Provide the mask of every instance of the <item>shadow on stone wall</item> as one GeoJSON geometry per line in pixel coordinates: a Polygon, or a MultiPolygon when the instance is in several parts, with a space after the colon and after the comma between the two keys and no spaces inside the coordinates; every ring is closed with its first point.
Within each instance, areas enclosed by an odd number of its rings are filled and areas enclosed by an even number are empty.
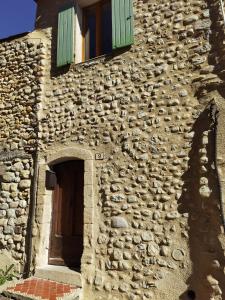
{"type": "MultiPolygon", "coordinates": [[[[225,261],[224,254],[219,238],[221,231],[222,222],[218,181],[217,174],[215,170],[215,141],[216,137],[215,128],[210,113],[210,107],[207,107],[202,113],[196,121],[193,127],[194,135],[192,146],[189,156],[189,166],[188,170],[183,176],[184,185],[182,194],[179,200],[179,213],[188,213],[190,257],[193,265],[191,274],[187,282],[189,294],[187,292],[179,297],[183,300],[189,299],[206,300],[212,299],[211,296],[215,295],[215,299],[224,299],[225,295],[225,282],[223,269],[225,261]],[[206,173],[201,173],[201,158],[202,140],[204,132],[209,130],[208,143],[205,148],[207,153],[208,162],[205,165],[206,169],[206,173]],[[208,186],[211,191],[210,197],[202,197],[199,191],[201,187],[200,183],[202,177],[208,178],[208,186]],[[223,296],[220,295],[222,291],[223,296]]],[[[211,73],[206,74],[202,72],[203,78],[197,85],[196,96],[202,104],[206,104],[203,99],[212,92],[217,92],[220,97],[225,98],[225,43],[225,27],[221,14],[220,1],[216,0],[206,0],[210,15],[211,26],[209,31],[205,33],[205,39],[209,38],[210,47],[211,47],[208,57],[208,63],[212,68],[211,73]]]]}
{"type": "Polygon", "coordinates": [[[224,264],[224,253],[219,238],[222,223],[220,211],[220,205],[218,181],[217,174],[215,168],[215,136],[213,122],[210,113],[210,107],[207,107],[201,114],[196,121],[192,129],[194,133],[191,150],[189,154],[189,164],[187,172],[182,177],[184,183],[183,192],[179,200],[179,213],[188,213],[189,240],[190,256],[192,263],[192,272],[187,282],[188,286],[188,291],[179,298],[183,300],[187,299],[210,300],[214,289],[218,289],[219,294],[220,293],[218,285],[212,287],[213,278],[217,279],[224,296],[225,294],[225,289],[223,268],[224,264]],[[204,134],[208,130],[208,144],[203,146],[202,141],[204,134]],[[207,187],[211,190],[211,194],[207,198],[207,187]],[[204,156],[208,157],[208,161],[205,161],[204,156]],[[200,188],[204,191],[200,193],[200,188]],[[205,183],[208,178],[208,184],[205,183]]]}

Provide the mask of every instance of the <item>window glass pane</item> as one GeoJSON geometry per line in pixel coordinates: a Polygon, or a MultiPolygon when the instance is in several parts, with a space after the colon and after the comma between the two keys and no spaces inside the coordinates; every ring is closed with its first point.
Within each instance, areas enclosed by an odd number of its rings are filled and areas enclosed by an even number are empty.
{"type": "Polygon", "coordinates": [[[88,8],[86,11],[86,25],[85,44],[85,59],[90,59],[95,57],[96,55],[96,12],[94,8],[88,8]]]}
{"type": "Polygon", "coordinates": [[[103,3],[102,8],[102,13],[101,32],[101,54],[106,54],[111,52],[112,50],[112,20],[111,5],[111,1],[106,1],[108,2],[103,3]]]}

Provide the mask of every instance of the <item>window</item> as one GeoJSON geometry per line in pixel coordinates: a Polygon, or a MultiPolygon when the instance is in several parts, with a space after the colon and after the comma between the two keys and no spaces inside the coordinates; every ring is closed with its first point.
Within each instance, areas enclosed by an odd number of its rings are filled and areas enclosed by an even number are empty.
{"type": "Polygon", "coordinates": [[[114,49],[121,48],[133,44],[133,5],[132,0],[103,0],[99,1],[91,0],[77,0],[76,7],[71,7],[60,10],[58,17],[58,30],[57,53],[57,66],[60,67],[75,62],[81,62],[101,55],[110,53],[114,49]]]}
{"type": "Polygon", "coordinates": [[[83,46],[83,60],[87,60],[103,54],[109,54],[112,50],[112,20],[111,5],[111,1],[101,1],[96,4],[86,8],[84,8],[83,13],[83,39],[84,37],[83,46]]]}

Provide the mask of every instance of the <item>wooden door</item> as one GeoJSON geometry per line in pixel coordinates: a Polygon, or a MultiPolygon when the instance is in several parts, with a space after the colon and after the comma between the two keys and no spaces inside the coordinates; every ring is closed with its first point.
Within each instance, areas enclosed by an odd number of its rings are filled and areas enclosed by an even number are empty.
{"type": "Polygon", "coordinates": [[[52,220],[49,255],[49,264],[58,265],[66,265],[66,266],[79,268],[83,249],[83,197],[84,175],[84,162],[80,160],[72,160],[70,161],[64,162],[54,166],[53,170],[56,174],[57,180],[57,184],[53,192],[53,201],[52,220]]]}

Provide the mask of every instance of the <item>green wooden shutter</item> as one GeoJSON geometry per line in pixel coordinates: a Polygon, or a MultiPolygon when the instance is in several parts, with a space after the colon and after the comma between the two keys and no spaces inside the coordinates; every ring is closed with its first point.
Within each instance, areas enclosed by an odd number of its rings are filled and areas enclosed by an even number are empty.
{"type": "Polygon", "coordinates": [[[74,62],[74,18],[75,14],[74,7],[70,7],[62,10],[58,13],[58,26],[57,47],[57,67],[60,67],[71,63],[74,62]]]}
{"type": "Polygon", "coordinates": [[[112,48],[115,49],[127,46],[133,44],[134,40],[133,29],[133,1],[131,0],[111,0],[112,2],[112,48]]]}

